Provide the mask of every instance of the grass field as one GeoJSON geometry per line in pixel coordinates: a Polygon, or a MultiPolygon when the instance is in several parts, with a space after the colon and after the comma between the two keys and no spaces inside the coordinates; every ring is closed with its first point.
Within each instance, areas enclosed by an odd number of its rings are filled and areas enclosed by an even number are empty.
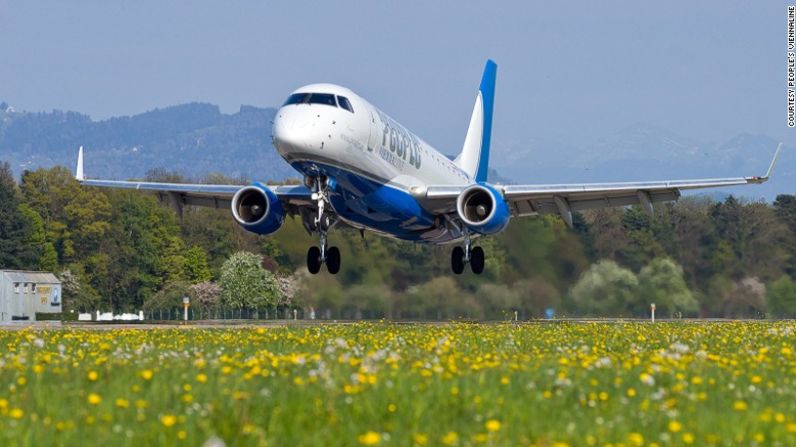
{"type": "Polygon", "coordinates": [[[392,325],[387,323],[227,329],[95,330],[72,329],[0,331],[0,445],[51,445],[201,445],[214,437],[228,445],[314,446],[399,445],[532,445],[541,446],[796,445],[796,323],[617,323],[392,325]]]}

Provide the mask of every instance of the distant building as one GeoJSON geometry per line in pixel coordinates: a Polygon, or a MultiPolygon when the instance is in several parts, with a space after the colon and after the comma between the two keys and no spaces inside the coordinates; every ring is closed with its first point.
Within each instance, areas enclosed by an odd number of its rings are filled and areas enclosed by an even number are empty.
{"type": "Polygon", "coordinates": [[[58,313],[62,312],[61,291],[61,283],[52,273],[27,271],[0,270],[0,321],[26,320],[35,322],[37,313],[58,313]]]}

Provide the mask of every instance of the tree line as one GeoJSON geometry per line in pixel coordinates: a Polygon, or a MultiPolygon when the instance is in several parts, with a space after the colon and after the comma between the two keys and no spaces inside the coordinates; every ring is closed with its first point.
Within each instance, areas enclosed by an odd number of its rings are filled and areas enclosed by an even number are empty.
{"type": "MultiPolygon", "coordinates": [[[[193,305],[208,310],[217,308],[300,307],[320,318],[474,319],[539,318],[551,310],[560,315],[639,317],[648,315],[650,303],[655,303],[660,316],[745,317],[796,317],[796,195],[779,195],[772,204],[729,197],[721,202],[698,196],[682,198],[679,202],[657,206],[652,218],[636,206],[577,213],[572,231],[554,216],[513,220],[504,234],[476,240],[488,254],[485,275],[452,275],[449,270],[450,246],[433,247],[387,239],[338,227],[330,235],[330,244],[340,247],[344,264],[339,275],[309,275],[304,265],[307,246],[318,243],[297,220],[289,219],[277,234],[263,238],[239,229],[226,210],[186,207],[181,218],[154,196],[135,192],[81,187],[65,167],[24,172],[17,183],[7,164],[0,165],[0,268],[50,270],[62,280],[65,310],[136,310],[180,307],[183,296],[191,296],[193,305]]],[[[152,171],[146,180],[184,181],[178,173],[152,171]]],[[[203,180],[214,183],[241,183],[216,174],[203,180]]]]}

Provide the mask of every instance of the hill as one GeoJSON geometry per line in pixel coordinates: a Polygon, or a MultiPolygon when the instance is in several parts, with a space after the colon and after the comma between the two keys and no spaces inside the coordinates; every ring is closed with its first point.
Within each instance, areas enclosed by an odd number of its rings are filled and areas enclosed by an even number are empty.
{"type": "Polygon", "coordinates": [[[86,175],[114,179],[142,178],[150,169],[161,168],[178,171],[188,177],[199,178],[213,172],[221,172],[230,177],[256,178],[264,180],[294,177],[295,173],[273,149],[270,139],[270,131],[275,109],[244,106],[235,114],[222,114],[217,106],[203,103],[190,103],[146,112],[138,115],[113,118],[94,122],[89,116],[74,112],[55,111],[43,113],[18,112],[9,107],[0,108],[0,159],[9,161],[17,176],[22,170],[59,165],[74,166],[78,148],[81,144],[86,148],[86,175]]]}

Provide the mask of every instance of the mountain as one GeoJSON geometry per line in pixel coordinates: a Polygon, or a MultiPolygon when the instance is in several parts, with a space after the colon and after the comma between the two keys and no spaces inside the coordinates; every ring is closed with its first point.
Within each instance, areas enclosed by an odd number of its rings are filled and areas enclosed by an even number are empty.
{"type": "MultiPolygon", "coordinates": [[[[765,174],[778,142],[765,135],[739,134],[721,142],[705,142],[683,136],[654,125],[639,123],[579,147],[554,140],[530,139],[526,143],[516,142],[494,145],[491,152],[492,166],[504,176],[520,183],[604,182],[752,176],[765,174]]],[[[785,145],[770,181],[762,186],[736,187],[714,191],[721,196],[728,194],[771,200],[779,193],[796,194],[796,147],[785,145]]]]}
{"type": "MultiPolygon", "coordinates": [[[[85,146],[87,176],[115,179],[143,178],[149,170],[159,168],[181,172],[188,178],[200,178],[216,171],[231,177],[262,180],[279,180],[297,177],[297,173],[277,154],[270,142],[271,123],[276,109],[242,106],[237,113],[224,114],[213,104],[193,103],[157,109],[137,115],[94,121],[89,116],[74,112],[55,111],[44,113],[19,112],[6,103],[0,103],[0,161],[9,161],[17,175],[23,170],[56,165],[74,166],[78,146],[85,146]]],[[[639,123],[580,146],[550,138],[536,137],[521,141],[495,140],[491,153],[490,180],[503,183],[559,183],[628,181],[728,177],[764,174],[777,144],[775,140],[765,135],[739,134],[719,142],[707,142],[687,137],[654,125],[639,123]]],[[[739,187],[704,192],[719,198],[729,194],[771,200],[779,193],[796,194],[796,147],[786,145],[771,181],[761,186],[739,187]]]]}
{"type": "Polygon", "coordinates": [[[190,178],[199,178],[214,172],[220,172],[230,177],[265,180],[279,180],[296,176],[295,172],[274,150],[270,140],[271,125],[276,109],[244,106],[235,114],[223,114],[215,104],[192,103],[154,110],[133,116],[94,121],[89,116],[73,112],[54,111],[45,113],[15,112],[12,107],[0,108],[0,160],[9,161],[17,175],[23,170],[58,165],[73,166],[76,160],[77,148],[83,144],[85,152],[85,169],[88,176],[116,179],[143,178],[150,169],[161,168],[178,171],[190,178]]]}

